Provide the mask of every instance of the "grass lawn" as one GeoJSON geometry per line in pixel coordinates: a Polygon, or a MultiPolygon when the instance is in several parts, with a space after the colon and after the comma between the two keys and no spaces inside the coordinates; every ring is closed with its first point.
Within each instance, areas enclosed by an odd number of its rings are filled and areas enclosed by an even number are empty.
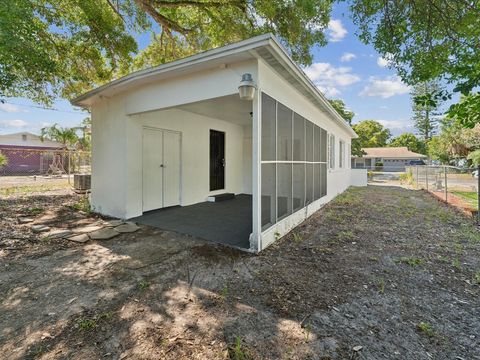
{"type": "Polygon", "coordinates": [[[424,192],[384,185],[349,189],[257,256],[209,243],[192,237],[145,226],[136,232],[121,234],[109,240],[79,243],[33,233],[31,225],[18,222],[19,216],[29,216],[37,224],[46,224],[52,229],[71,229],[100,221],[99,216],[82,210],[82,197],[72,194],[14,194],[0,200],[0,353],[11,359],[93,359],[236,360],[429,359],[480,359],[480,232],[470,219],[424,192]]]}
{"type": "Polygon", "coordinates": [[[478,203],[478,194],[475,192],[468,192],[454,191],[453,194],[454,194],[467,201],[467,202],[475,207],[477,207],[478,203]]]}

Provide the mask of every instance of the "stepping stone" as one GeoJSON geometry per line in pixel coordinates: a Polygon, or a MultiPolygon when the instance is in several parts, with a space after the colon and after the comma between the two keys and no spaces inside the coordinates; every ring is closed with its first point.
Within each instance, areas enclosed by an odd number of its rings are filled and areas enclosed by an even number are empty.
{"type": "Polygon", "coordinates": [[[22,217],[18,218],[18,223],[21,224],[26,224],[34,221],[34,219],[27,217],[22,217]]]}
{"type": "Polygon", "coordinates": [[[32,225],[31,228],[32,232],[37,233],[45,232],[50,230],[50,227],[43,225],[32,225]]]}
{"type": "Polygon", "coordinates": [[[66,237],[65,239],[76,242],[80,243],[84,243],[88,241],[91,238],[87,235],[89,234],[79,234],[74,236],[66,237]]]}
{"type": "Polygon", "coordinates": [[[111,228],[104,228],[99,230],[98,230],[91,233],[89,235],[92,240],[105,240],[110,239],[120,234],[120,233],[115,230],[111,228]]]}
{"type": "Polygon", "coordinates": [[[100,225],[91,224],[86,226],[78,227],[71,230],[75,233],[88,233],[100,230],[104,227],[100,225]]]}
{"type": "Polygon", "coordinates": [[[63,238],[67,237],[73,234],[71,230],[65,229],[60,229],[58,230],[54,230],[49,233],[48,232],[48,237],[52,239],[63,238]]]}
{"type": "Polygon", "coordinates": [[[135,223],[131,222],[127,222],[123,224],[114,228],[114,230],[120,233],[131,233],[136,231],[140,229],[135,223]]]}
{"type": "Polygon", "coordinates": [[[112,227],[116,227],[121,225],[125,222],[123,220],[117,219],[111,219],[113,220],[108,220],[106,221],[106,225],[112,227]]]}

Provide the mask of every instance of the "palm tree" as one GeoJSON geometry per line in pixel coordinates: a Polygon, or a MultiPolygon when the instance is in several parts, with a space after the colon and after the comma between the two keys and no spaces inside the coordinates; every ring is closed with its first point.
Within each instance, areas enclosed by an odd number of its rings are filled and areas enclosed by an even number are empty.
{"type": "Polygon", "coordinates": [[[57,123],[49,127],[45,127],[41,129],[41,136],[40,134],[42,140],[47,139],[61,143],[67,147],[74,147],[77,143],[79,139],[74,128],[66,128],[60,127],[57,123]]]}

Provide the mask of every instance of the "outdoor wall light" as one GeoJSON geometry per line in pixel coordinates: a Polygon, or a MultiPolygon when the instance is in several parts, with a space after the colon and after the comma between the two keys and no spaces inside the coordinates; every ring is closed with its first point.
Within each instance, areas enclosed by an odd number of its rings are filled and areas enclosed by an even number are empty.
{"type": "Polygon", "coordinates": [[[256,86],[254,82],[250,73],[246,73],[242,75],[242,79],[238,88],[239,91],[239,95],[241,100],[253,100],[255,92],[256,86]]]}

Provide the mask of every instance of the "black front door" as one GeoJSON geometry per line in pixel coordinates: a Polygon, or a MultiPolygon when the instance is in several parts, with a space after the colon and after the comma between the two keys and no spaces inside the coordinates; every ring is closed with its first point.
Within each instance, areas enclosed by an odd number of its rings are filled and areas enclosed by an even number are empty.
{"type": "Polygon", "coordinates": [[[225,134],[226,133],[214,130],[210,130],[210,191],[224,189],[225,181],[225,134]]]}

